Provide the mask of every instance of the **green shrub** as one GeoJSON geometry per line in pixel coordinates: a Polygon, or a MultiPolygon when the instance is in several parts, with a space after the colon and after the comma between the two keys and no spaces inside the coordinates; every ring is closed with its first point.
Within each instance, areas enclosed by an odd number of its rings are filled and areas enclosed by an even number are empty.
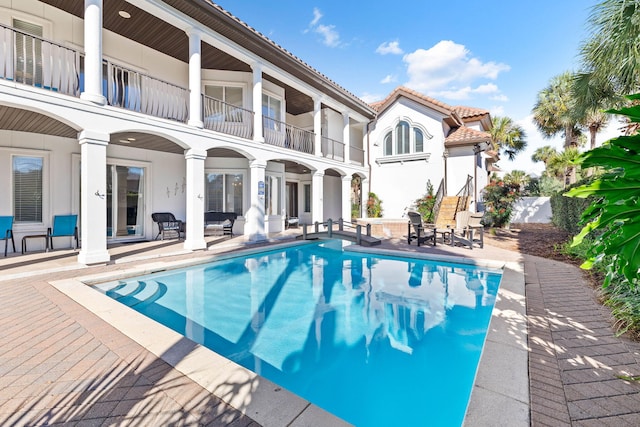
{"type": "Polygon", "coordinates": [[[433,210],[436,200],[434,194],[434,188],[430,180],[427,180],[426,193],[420,198],[415,201],[416,209],[421,215],[424,222],[429,223],[433,223],[435,218],[433,210]]]}
{"type": "Polygon", "coordinates": [[[592,200],[591,198],[587,199],[570,198],[562,194],[556,194],[550,197],[550,201],[552,212],[552,223],[557,227],[576,235],[582,228],[581,223],[581,217],[586,208],[591,204],[592,200]]]}
{"type": "Polygon", "coordinates": [[[485,207],[484,224],[489,227],[502,227],[508,224],[512,213],[513,205],[520,197],[520,185],[516,183],[506,183],[500,179],[492,178],[489,184],[484,188],[483,197],[485,207]]]}
{"type": "Polygon", "coordinates": [[[370,218],[377,218],[382,217],[383,210],[382,207],[382,202],[374,192],[370,192],[368,196],[367,205],[367,216],[370,218]]]}

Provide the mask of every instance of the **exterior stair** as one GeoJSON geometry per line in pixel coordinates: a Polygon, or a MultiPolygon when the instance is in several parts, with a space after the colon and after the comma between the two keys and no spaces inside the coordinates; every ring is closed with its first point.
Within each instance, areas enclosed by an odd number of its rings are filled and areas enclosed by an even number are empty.
{"type": "Polygon", "coordinates": [[[439,228],[456,227],[456,222],[455,217],[457,212],[467,210],[470,198],[467,196],[445,196],[442,200],[435,222],[436,227],[439,228]]]}

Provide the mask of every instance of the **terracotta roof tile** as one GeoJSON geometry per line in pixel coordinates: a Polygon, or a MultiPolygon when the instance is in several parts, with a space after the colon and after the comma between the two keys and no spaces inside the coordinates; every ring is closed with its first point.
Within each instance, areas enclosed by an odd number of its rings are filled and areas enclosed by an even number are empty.
{"type": "Polygon", "coordinates": [[[475,143],[481,142],[485,142],[490,141],[491,137],[489,133],[480,131],[464,126],[460,126],[449,133],[449,134],[445,139],[445,145],[450,147],[453,146],[462,146],[475,143]]]}
{"type": "Polygon", "coordinates": [[[424,104],[426,103],[430,104],[446,114],[452,114],[454,111],[452,107],[445,103],[403,86],[399,86],[387,96],[384,100],[370,104],[370,106],[379,112],[392,103],[398,96],[404,96],[415,100],[424,104]]]}
{"type": "Polygon", "coordinates": [[[489,114],[489,111],[482,109],[473,107],[465,106],[457,106],[453,108],[456,113],[463,119],[467,119],[476,117],[480,117],[489,114]]]}

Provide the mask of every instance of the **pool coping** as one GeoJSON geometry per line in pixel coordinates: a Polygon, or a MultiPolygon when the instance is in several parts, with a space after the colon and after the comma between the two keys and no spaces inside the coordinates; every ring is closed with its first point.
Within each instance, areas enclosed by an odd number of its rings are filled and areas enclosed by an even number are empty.
{"type": "MultiPolygon", "coordinates": [[[[223,259],[303,245],[310,242],[288,242],[179,261],[158,261],[114,271],[48,282],[54,287],[81,305],[216,396],[263,426],[345,426],[349,424],[328,412],[251,371],[184,337],[176,332],[106,296],[87,285],[200,264],[223,259]]],[[[477,265],[492,268],[503,267],[503,275],[465,417],[464,425],[496,425],[529,426],[529,393],[526,309],[524,290],[524,269],[522,263],[472,259],[462,257],[421,253],[410,253],[396,250],[350,246],[346,250],[477,265]]]]}

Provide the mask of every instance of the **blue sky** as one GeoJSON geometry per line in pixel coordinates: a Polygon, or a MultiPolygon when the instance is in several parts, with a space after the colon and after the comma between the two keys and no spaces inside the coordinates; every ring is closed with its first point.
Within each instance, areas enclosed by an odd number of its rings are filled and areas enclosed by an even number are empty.
{"type": "MultiPolygon", "coordinates": [[[[565,71],[576,71],[579,66],[579,46],[588,36],[587,21],[592,7],[599,0],[547,0],[525,1],[486,0],[482,2],[467,0],[455,2],[447,1],[408,0],[395,2],[276,0],[219,0],[219,5],[346,89],[368,102],[384,99],[396,86],[403,85],[452,105],[466,105],[487,109],[494,115],[508,116],[521,125],[527,133],[528,149],[513,162],[503,158],[499,164],[503,170],[519,169],[539,173],[544,169],[542,163],[534,164],[529,160],[535,148],[546,145],[562,148],[561,139],[545,140],[535,129],[530,118],[538,91],[544,88],[552,77],[565,71]]],[[[605,140],[612,132],[605,131],[598,139],[605,140]]]]}

